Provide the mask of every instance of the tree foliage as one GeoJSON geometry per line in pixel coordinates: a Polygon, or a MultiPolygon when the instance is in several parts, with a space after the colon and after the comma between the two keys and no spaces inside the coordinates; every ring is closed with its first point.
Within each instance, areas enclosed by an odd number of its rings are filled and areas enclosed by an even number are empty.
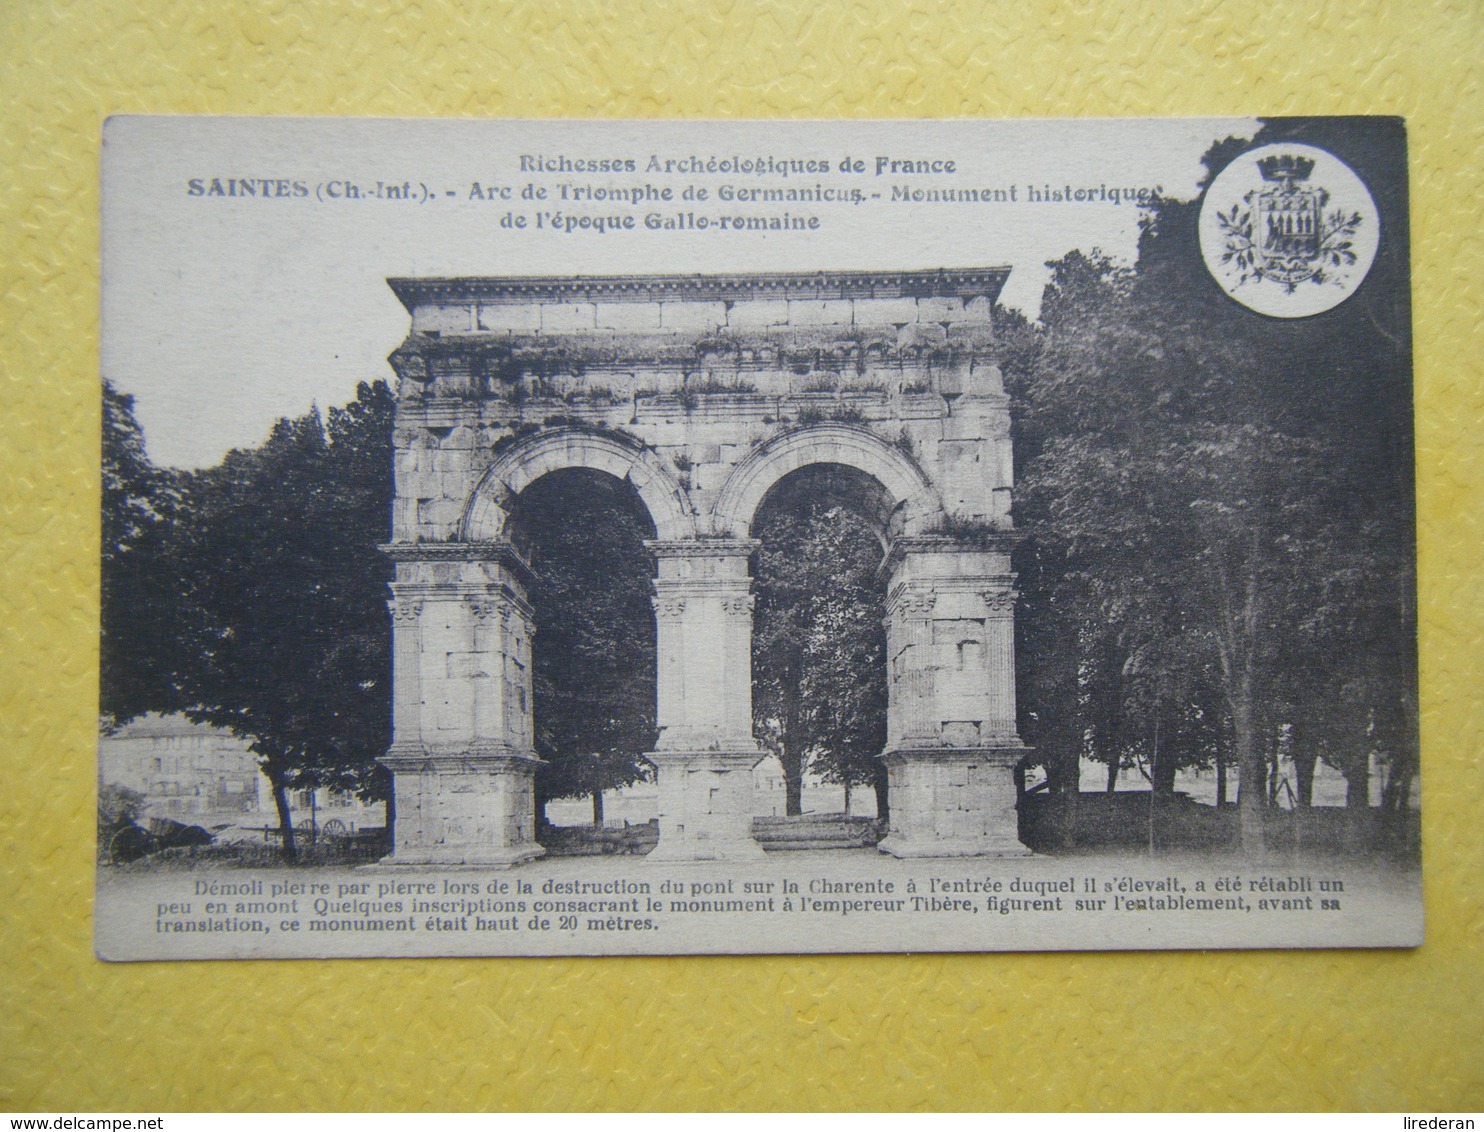
{"type": "Polygon", "coordinates": [[[533,696],[537,751],[545,761],[537,777],[540,800],[591,796],[596,823],[602,821],[602,792],[634,783],[647,771],[643,756],[655,739],[655,631],[649,558],[642,541],[653,534],[652,525],[630,489],[608,476],[574,469],[545,476],[521,494],[512,522],[527,543],[539,579],[531,595],[535,608],[533,696]]]}
{"type": "MultiPolygon", "coordinates": [[[[1027,730],[1059,787],[1076,789],[1076,763],[1084,754],[1107,764],[1110,790],[1121,767],[1137,765],[1168,790],[1175,767],[1233,760],[1240,768],[1244,845],[1256,849],[1271,768],[1285,743],[1300,762],[1317,752],[1359,782],[1373,752],[1383,752],[1403,780],[1415,765],[1415,664],[1412,660],[1410,379],[1404,276],[1405,203],[1382,198],[1383,248],[1370,279],[1348,303],[1309,319],[1267,320],[1229,301],[1206,275],[1196,248],[1196,204],[1160,203],[1148,217],[1136,268],[1122,267],[1095,253],[1073,253],[1054,265],[1036,342],[1024,342],[1007,370],[1018,403],[1019,520],[1033,537],[1019,559],[1026,605],[1021,634],[1027,730]]],[[[1394,164],[1396,147],[1340,125],[1322,139],[1377,184],[1405,183],[1394,164]]],[[[1244,146],[1224,143],[1207,156],[1213,173],[1244,146]]]]}
{"type": "Polygon", "coordinates": [[[395,404],[385,383],[361,384],[356,401],[346,407],[279,422],[261,449],[231,452],[221,465],[189,477],[178,545],[184,650],[191,663],[178,674],[188,716],[247,739],[274,791],[287,856],[296,853],[286,791],[325,786],[378,798],[387,795],[385,775],[375,761],[390,740],[390,629],[385,605],[390,566],[379,552],[391,504],[390,432],[395,404]]]}
{"type": "Polygon", "coordinates": [[[154,465],[147,454],[144,435],[133,413],[133,397],[119,393],[106,379],[103,386],[101,466],[100,715],[109,728],[151,710],[172,711],[179,706],[172,697],[171,671],[176,662],[172,603],[175,591],[168,550],[172,527],[180,509],[181,475],[154,465]]]}
{"type": "Polygon", "coordinates": [[[881,545],[865,521],[843,506],[808,500],[763,511],[753,530],[762,543],[755,565],[756,602],[753,645],[755,731],[778,754],[784,773],[787,814],[801,813],[803,773],[812,768],[827,780],[847,787],[870,784],[877,789],[879,811],[885,813],[885,774],[877,757],[885,744],[886,685],[885,680],[884,595],[875,575],[881,558],[881,545]]]}
{"type": "Polygon", "coordinates": [[[385,602],[390,566],[376,548],[384,537],[392,492],[390,441],[394,402],[385,383],[363,384],[349,406],[280,421],[260,449],[232,451],[217,468],[149,477],[140,436],[120,414],[110,444],[117,453],[119,490],[104,495],[105,528],[125,532],[104,562],[104,590],[136,598],[114,635],[122,643],[104,654],[103,707],[119,720],[146,710],[181,711],[194,720],[227,729],[248,741],[273,789],[287,856],[296,855],[287,790],[327,786],[377,798],[386,796],[386,777],[375,761],[390,739],[390,630],[385,602]],[[131,569],[148,569],[155,581],[148,591],[123,588],[131,569]]]}

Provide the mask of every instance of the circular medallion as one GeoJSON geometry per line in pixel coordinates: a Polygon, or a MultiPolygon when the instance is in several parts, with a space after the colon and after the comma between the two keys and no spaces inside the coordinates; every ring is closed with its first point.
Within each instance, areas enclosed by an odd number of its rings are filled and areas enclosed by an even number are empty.
{"type": "Polygon", "coordinates": [[[1205,192],[1199,219],[1199,239],[1204,262],[1215,280],[1230,297],[1257,312],[1279,318],[1308,317],[1334,308],[1360,286],[1372,266],[1379,242],[1379,214],[1367,187],[1345,163],[1321,148],[1296,143],[1262,145],[1239,156],[1221,171],[1205,192]]]}

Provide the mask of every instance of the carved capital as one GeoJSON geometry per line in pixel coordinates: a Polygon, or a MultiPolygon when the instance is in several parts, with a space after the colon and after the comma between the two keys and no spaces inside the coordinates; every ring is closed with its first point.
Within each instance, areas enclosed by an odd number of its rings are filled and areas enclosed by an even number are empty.
{"type": "Polygon", "coordinates": [[[931,616],[936,605],[937,595],[933,593],[907,593],[901,595],[897,600],[896,606],[899,615],[905,619],[918,619],[927,618],[931,616]]]}
{"type": "Polygon", "coordinates": [[[1007,615],[1013,612],[1020,593],[1014,590],[992,590],[980,592],[982,599],[990,612],[996,614],[1007,615]]]}
{"type": "Polygon", "coordinates": [[[504,620],[508,621],[510,616],[510,607],[508,603],[502,601],[490,599],[471,599],[468,603],[468,608],[472,616],[478,620],[483,621],[498,614],[504,620]]]}
{"type": "Polygon", "coordinates": [[[423,606],[421,601],[394,600],[388,603],[394,622],[401,623],[408,623],[415,622],[421,614],[423,606]]]}
{"type": "Polygon", "coordinates": [[[750,594],[721,598],[720,605],[725,614],[734,616],[749,615],[755,607],[755,596],[750,594]]]}
{"type": "Polygon", "coordinates": [[[663,619],[678,619],[683,616],[686,608],[686,599],[675,597],[657,597],[652,598],[653,606],[657,617],[663,619]]]}

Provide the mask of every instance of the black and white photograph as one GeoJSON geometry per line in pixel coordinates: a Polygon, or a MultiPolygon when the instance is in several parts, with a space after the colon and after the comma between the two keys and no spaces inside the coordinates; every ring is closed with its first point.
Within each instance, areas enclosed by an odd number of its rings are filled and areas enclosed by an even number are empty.
{"type": "Polygon", "coordinates": [[[1400,118],[849,121],[467,121],[117,117],[103,131],[102,599],[95,947],[104,960],[1253,948],[1412,947],[1423,942],[1407,134],[1400,118]]]}

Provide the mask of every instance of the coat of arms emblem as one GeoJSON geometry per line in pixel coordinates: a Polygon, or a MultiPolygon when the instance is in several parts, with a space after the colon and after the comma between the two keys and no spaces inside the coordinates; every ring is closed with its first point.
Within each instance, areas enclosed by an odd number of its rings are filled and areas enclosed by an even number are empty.
{"type": "Polygon", "coordinates": [[[1379,232],[1377,212],[1366,188],[1346,165],[1315,146],[1269,145],[1237,158],[1212,182],[1203,205],[1200,228],[1202,252],[1213,275],[1231,297],[1259,312],[1288,318],[1316,313],[1340,303],[1363,280],[1376,251],[1379,232]]]}

